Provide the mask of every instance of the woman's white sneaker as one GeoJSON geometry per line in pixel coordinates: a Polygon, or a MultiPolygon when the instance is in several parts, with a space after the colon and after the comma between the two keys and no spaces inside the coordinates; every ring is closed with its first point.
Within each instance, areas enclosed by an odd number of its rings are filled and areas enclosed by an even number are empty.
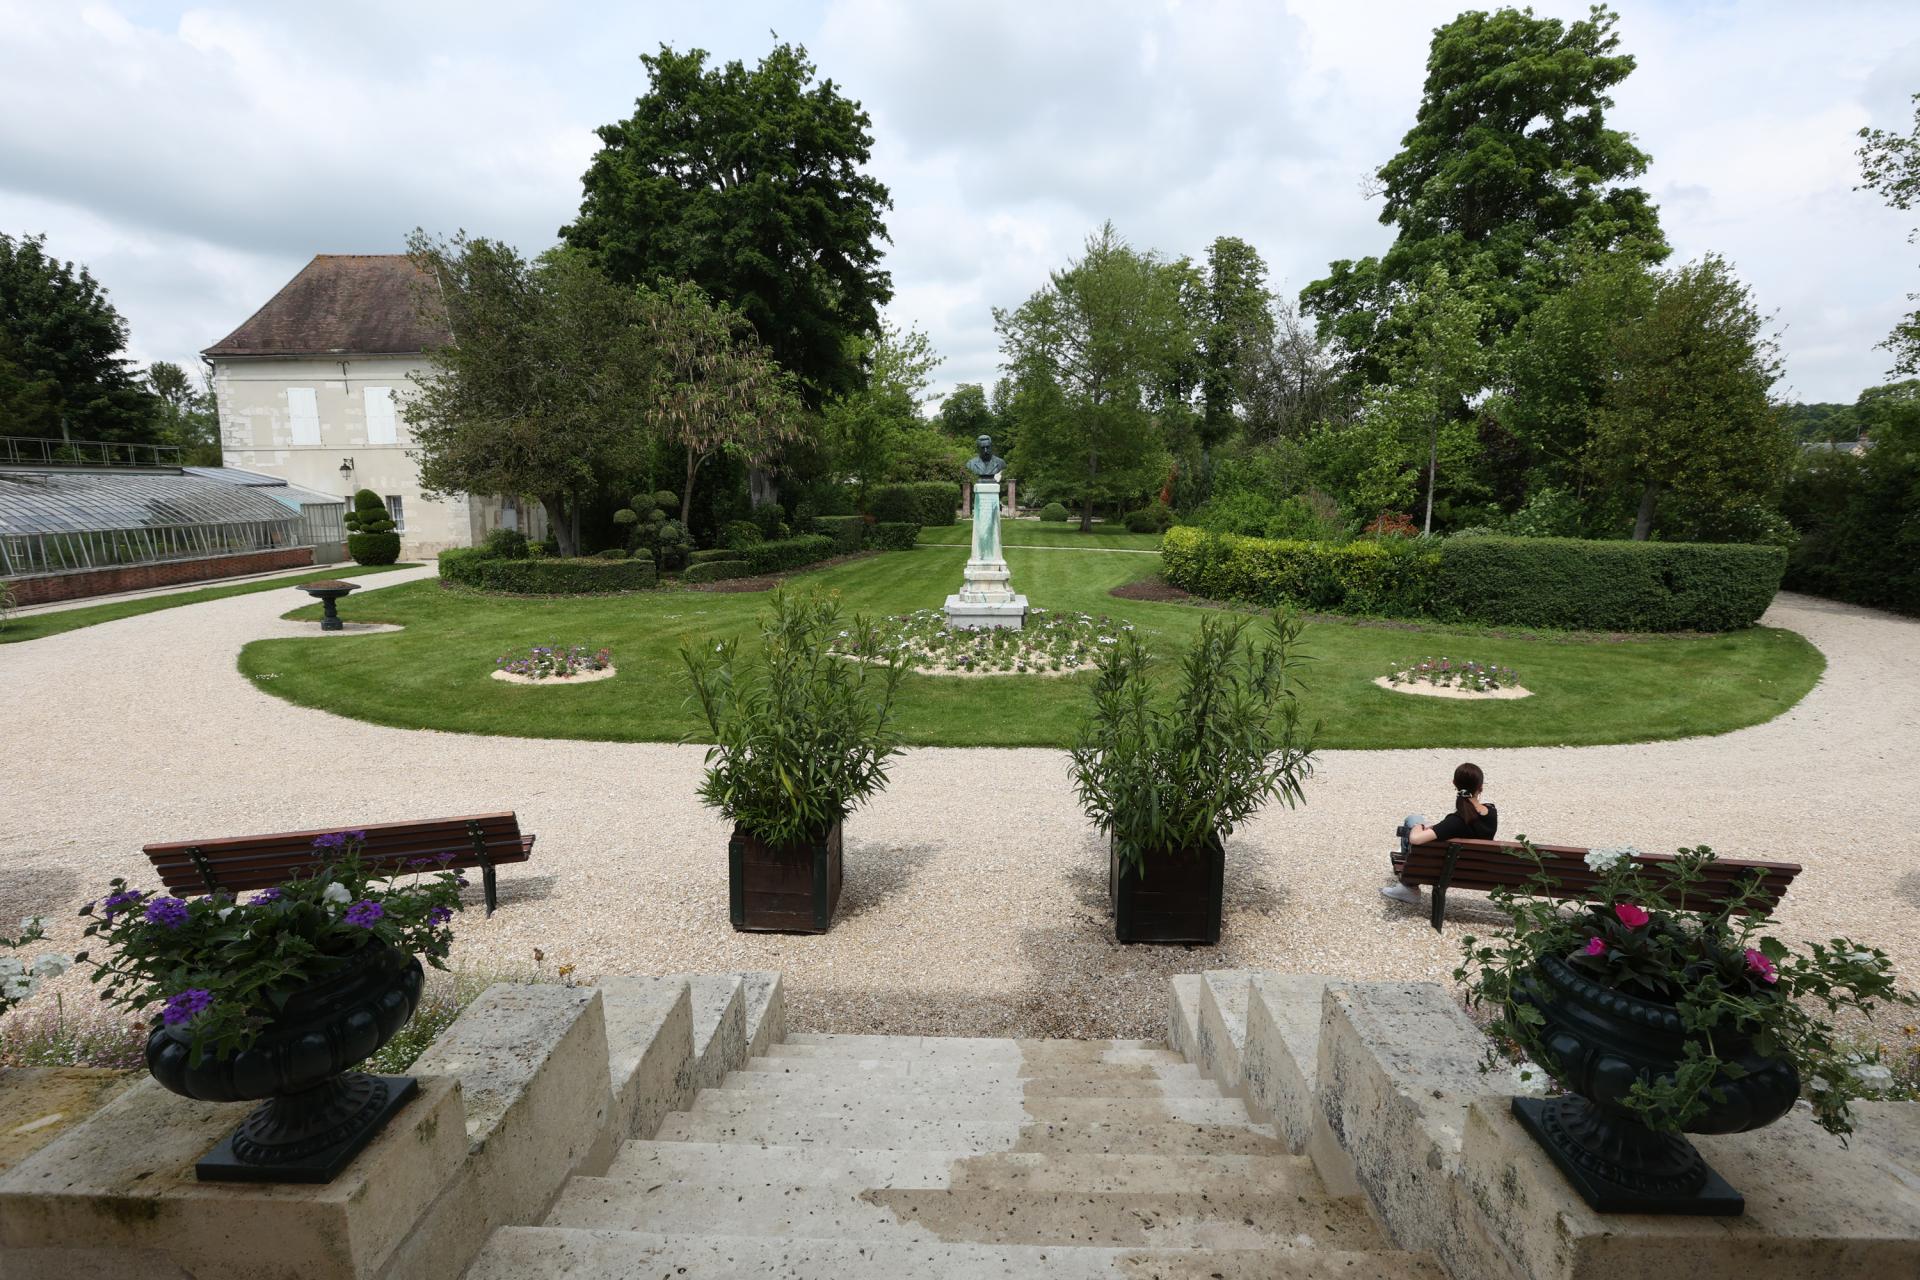
{"type": "Polygon", "coordinates": [[[1423,900],[1419,888],[1398,882],[1379,888],[1380,895],[1398,902],[1418,906],[1423,900]]]}

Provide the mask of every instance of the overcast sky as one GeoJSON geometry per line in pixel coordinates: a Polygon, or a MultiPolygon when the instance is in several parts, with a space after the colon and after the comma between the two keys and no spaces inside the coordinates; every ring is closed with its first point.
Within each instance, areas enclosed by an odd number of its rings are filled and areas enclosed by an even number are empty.
{"type": "MultiPolygon", "coordinates": [[[[131,324],[133,357],[187,362],[246,318],[317,252],[397,252],[411,227],[489,234],[538,252],[575,212],[597,125],[627,116],[645,78],[636,55],[664,43],[755,61],[778,36],[795,41],[873,117],[873,170],[891,189],[892,320],[925,329],[945,358],[939,385],[994,379],[999,361],[990,308],[1018,305],[1108,217],[1137,246],[1197,255],[1221,233],[1251,240],[1287,293],[1322,275],[1329,260],[1380,252],[1391,241],[1362,185],[1413,121],[1431,29],[1457,11],[1454,4],[1325,0],[1126,3],[1121,0],[818,0],[812,3],[384,3],[320,0],[204,5],[0,0],[0,232],[46,232],[52,253],[88,264],[131,324]]],[[[1876,348],[1920,285],[1920,249],[1905,243],[1913,220],[1856,191],[1855,131],[1867,124],[1907,131],[1920,81],[1920,3],[1828,0],[1816,3],[1620,3],[1623,48],[1640,59],[1610,118],[1654,157],[1646,180],[1679,256],[1724,253],[1782,329],[1785,398],[1844,401],[1883,379],[1888,357],[1876,348]]],[[[1536,12],[1579,17],[1587,4],[1540,2],[1536,12]]]]}

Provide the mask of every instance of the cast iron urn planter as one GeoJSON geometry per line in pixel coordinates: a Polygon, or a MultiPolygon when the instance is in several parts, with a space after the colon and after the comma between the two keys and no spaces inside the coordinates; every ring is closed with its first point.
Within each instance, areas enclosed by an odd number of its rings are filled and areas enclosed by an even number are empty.
{"type": "MultiPolygon", "coordinates": [[[[1558,957],[1543,956],[1520,998],[1545,1016],[1541,1043],[1569,1094],[1550,1099],[1514,1098],[1512,1111],[1590,1206],[1600,1212],[1737,1216],[1744,1211],[1744,1198],[1721,1178],[1681,1134],[1657,1132],[1640,1122],[1623,1104],[1636,1081],[1673,1075],[1684,1060],[1684,1047],[1691,1036],[1671,1006],[1631,996],[1589,980],[1558,957]]],[[[1786,1115],[1799,1095],[1799,1076],[1791,1061],[1759,1055],[1747,1040],[1724,1030],[1714,1033],[1716,1056],[1739,1065],[1740,1074],[1722,1073],[1705,1113],[1686,1126],[1687,1133],[1726,1134],[1761,1128],[1786,1115]]]]}
{"type": "Polygon", "coordinates": [[[842,820],[837,820],[817,838],[780,845],[770,844],[737,824],[729,844],[730,917],[734,930],[813,933],[827,932],[842,888],[842,820]]]}
{"type": "Polygon", "coordinates": [[[1224,846],[1217,833],[1200,846],[1185,850],[1149,850],[1140,868],[1120,856],[1117,838],[1110,837],[1110,897],[1117,939],[1123,943],[1147,943],[1217,945],[1221,935],[1224,868],[1224,846]]]}
{"type": "Polygon", "coordinates": [[[320,625],[322,631],[340,631],[344,629],[344,623],[337,613],[337,601],[359,588],[360,584],[337,580],[322,580],[297,585],[299,589],[322,602],[323,616],[320,625]]]}
{"type": "Polygon", "coordinates": [[[166,1089],[203,1102],[269,1099],[196,1164],[196,1175],[203,1181],[327,1183],[332,1180],[418,1090],[414,1078],[375,1076],[348,1070],[381,1048],[411,1017],[423,992],[424,972],[418,959],[385,945],[371,945],[346,956],[336,972],[295,994],[249,1048],[218,1061],[209,1053],[197,1066],[191,1061],[190,1037],[184,1030],[162,1025],[149,1036],[145,1058],[152,1074],[166,1089]]]}

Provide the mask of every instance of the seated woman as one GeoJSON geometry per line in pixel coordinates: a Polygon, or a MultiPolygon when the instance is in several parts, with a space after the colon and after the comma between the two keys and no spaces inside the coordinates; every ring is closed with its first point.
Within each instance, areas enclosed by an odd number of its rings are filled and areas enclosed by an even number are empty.
{"type": "MultiPolygon", "coordinates": [[[[1423,815],[1409,815],[1397,832],[1401,840],[1401,855],[1403,860],[1412,846],[1461,839],[1495,839],[1498,826],[1498,816],[1495,806],[1481,802],[1484,779],[1483,771],[1475,764],[1463,763],[1453,773],[1453,784],[1456,790],[1455,810],[1437,823],[1427,826],[1423,815]]],[[[1420,887],[1398,880],[1378,890],[1383,896],[1403,903],[1418,904],[1421,900],[1420,887]]]]}

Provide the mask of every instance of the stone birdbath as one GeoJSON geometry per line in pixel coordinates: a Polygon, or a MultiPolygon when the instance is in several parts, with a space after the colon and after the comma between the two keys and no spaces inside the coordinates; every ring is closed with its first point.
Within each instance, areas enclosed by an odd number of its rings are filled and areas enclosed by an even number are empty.
{"type": "Polygon", "coordinates": [[[322,601],[324,614],[320,623],[321,631],[340,631],[344,629],[344,623],[337,613],[336,602],[358,588],[360,584],[338,580],[322,580],[297,585],[299,589],[322,601]]]}

